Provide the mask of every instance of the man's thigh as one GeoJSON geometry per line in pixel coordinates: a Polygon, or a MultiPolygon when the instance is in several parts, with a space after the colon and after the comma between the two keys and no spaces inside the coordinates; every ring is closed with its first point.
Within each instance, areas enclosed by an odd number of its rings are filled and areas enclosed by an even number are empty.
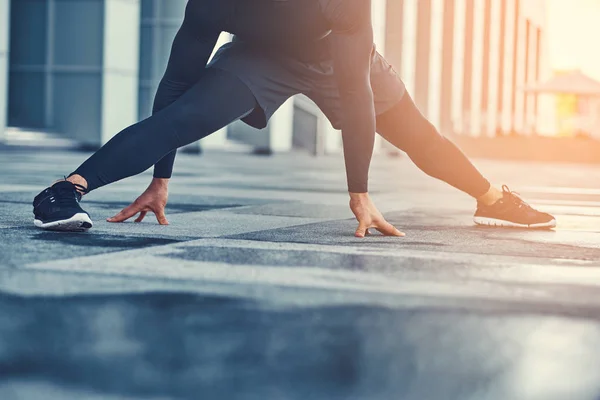
{"type": "Polygon", "coordinates": [[[276,56],[252,47],[242,42],[234,42],[223,45],[218,51],[207,67],[224,70],[235,75],[250,88],[259,106],[250,119],[245,118],[243,121],[257,128],[264,128],[272,116],[288,99],[297,94],[305,92],[310,85],[306,70],[300,61],[289,58],[276,56]]]}

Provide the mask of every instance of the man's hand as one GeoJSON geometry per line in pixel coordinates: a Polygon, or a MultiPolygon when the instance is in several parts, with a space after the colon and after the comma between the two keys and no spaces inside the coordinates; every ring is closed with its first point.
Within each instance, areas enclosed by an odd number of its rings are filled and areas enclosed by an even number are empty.
{"type": "Polygon", "coordinates": [[[160,225],[169,225],[164,212],[168,198],[168,179],[153,178],[151,183],[144,193],[137,198],[133,203],[114,216],[106,220],[110,222],[116,223],[125,221],[139,213],[141,213],[134,222],[142,222],[148,211],[154,213],[160,225]]]}
{"type": "Polygon", "coordinates": [[[369,229],[372,228],[377,230],[387,236],[405,236],[405,234],[401,232],[392,225],[388,223],[370,199],[367,193],[350,193],[350,207],[356,218],[359,224],[358,228],[355,233],[355,237],[363,238],[369,234],[369,229]]]}

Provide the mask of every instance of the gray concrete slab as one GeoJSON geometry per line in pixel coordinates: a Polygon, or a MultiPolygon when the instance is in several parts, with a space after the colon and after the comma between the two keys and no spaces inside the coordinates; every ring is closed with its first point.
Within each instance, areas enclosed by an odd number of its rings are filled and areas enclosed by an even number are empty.
{"type": "Polygon", "coordinates": [[[533,203],[557,214],[560,226],[554,231],[528,231],[475,228],[471,223],[474,201],[421,173],[405,159],[375,158],[372,173],[376,201],[388,218],[407,233],[407,238],[384,238],[376,235],[360,241],[352,236],[355,224],[347,208],[342,160],[338,157],[313,158],[296,154],[266,158],[224,153],[178,157],[167,214],[172,225],[162,228],[149,216],[145,223],[109,224],[103,220],[137,197],[150,180],[149,172],[87,195],[83,203],[97,224],[88,234],[61,234],[38,231],[31,226],[31,200],[46,184],[68,173],[88,155],[82,153],[18,151],[2,148],[0,158],[0,192],[0,346],[0,397],[65,399],[70,398],[138,399],[187,398],[268,399],[575,399],[594,400],[600,396],[600,227],[600,192],[594,179],[600,170],[590,166],[476,162],[492,181],[508,184],[533,203]]]}

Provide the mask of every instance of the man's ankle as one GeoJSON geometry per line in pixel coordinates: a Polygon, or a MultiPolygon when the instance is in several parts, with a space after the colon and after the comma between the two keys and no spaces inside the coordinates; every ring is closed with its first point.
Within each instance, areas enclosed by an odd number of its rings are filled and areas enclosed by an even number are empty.
{"type": "MultiPolygon", "coordinates": [[[[66,180],[76,185],[78,185],[83,187],[87,189],[88,188],[88,184],[86,180],[81,176],[76,174],[68,177],[66,180]]],[[[86,194],[85,193],[78,189],[82,194],[86,194]]]]}
{"type": "Polygon", "coordinates": [[[477,199],[478,203],[484,204],[485,205],[490,206],[494,204],[499,200],[503,198],[503,192],[492,186],[491,186],[489,190],[483,195],[478,198],[477,199]]]}

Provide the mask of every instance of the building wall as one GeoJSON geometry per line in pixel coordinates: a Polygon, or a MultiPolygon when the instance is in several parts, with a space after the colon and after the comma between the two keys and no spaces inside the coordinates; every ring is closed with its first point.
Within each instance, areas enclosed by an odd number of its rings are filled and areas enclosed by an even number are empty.
{"type": "Polygon", "coordinates": [[[55,131],[77,140],[84,144],[95,146],[105,142],[120,129],[135,121],[137,117],[137,61],[139,29],[139,0],[94,0],[77,2],[61,0],[42,1],[13,1],[11,9],[10,51],[8,123],[14,126],[55,131]]]}
{"type": "MultiPolygon", "coordinates": [[[[12,126],[52,131],[93,147],[101,145],[126,126],[150,115],[155,92],[166,67],[172,41],[183,18],[186,0],[91,0],[74,2],[66,0],[35,0],[31,1],[14,1],[11,12],[1,14],[10,17],[11,57],[9,63],[9,85],[2,84],[2,60],[7,59],[1,45],[9,24],[3,24],[0,42],[0,90],[9,87],[8,102],[8,123],[12,126]]],[[[342,147],[340,133],[333,129],[322,113],[312,102],[300,97],[287,101],[275,115],[267,128],[259,132],[238,122],[202,140],[203,147],[218,147],[224,145],[226,137],[244,141],[256,147],[279,151],[289,151],[296,144],[311,142],[305,146],[313,153],[340,152],[342,147]]],[[[386,0],[373,0],[374,36],[380,52],[385,52],[386,28],[386,0]]],[[[7,7],[9,0],[0,0],[0,7],[7,7]]],[[[220,43],[229,40],[229,35],[223,34],[220,43]]],[[[0,111],[4,98],[0,92],[0,111]]],[[[0,112],[0,126],[4,126],[2,116],[0,112]]]]}
{"type": "MultiPolygon", "coordinates": [[[[102,144],[124,126],[150,114],[153,97],[167,62],[171,44],[183,17],[186,0],[91,0],[83,2],[49,0],[45,1],[14,1],[11,13],[11,49],[8,117],[10,125],[53,130],[88,144],[102,144]]],[[[524,86],[549,75],[545,35],[545,0],[376,0],[372,2],[376,45],[393,63],[422,112],[445,134],[492,135],[514,131],[525,134],[537,131],[551,118],[535,118],[548,107],[544,100],[524,93],[524,86]]],[[[235,128],[218,132],[204,141],[206,147],[221,146],[227,136],[276,151],[286,151],[309,140],[311,153],[336,152],[341,151],[341,138],[313,104],[302,98],[292,100],[283,106],[267,129],[257,132],[238,123],[235,128]],[[308,138],[293,135],[304,135],[316,125],[317,133],[308,138]]],[[[2,75],[1,61],[4,57],[0,41],[0,80],[2,75]]],[[[8,0],[0,0],[0,6],[7,7],[8,0]]]]}
{"type": "Polygon", "coordinates": [[[8,89],[8,68],[9,46],[9,29],[10,21],[9,17],[10,13],[9,10],[10,4],[10,0],[0,0],[0,142],[4,135],[6,124],[7,109],[8,89]]]}
{"type": "Polygon", "coordinates": [[[548,66],[545,48],[545,4],[543,0],[403,0],[400,13],[397,4],[388,3],[388,27],[393,20],[395,26],[403,26],[401,31],[394,27],[387,28],[389,37],[387,49],[389,58],[396,67],[419,108],[442,133],[492,136],[513,131],[526,134],[539,130],[539,122],[535,115],[543,108],[541,102],[532,95],[526,95],[523,89],[528,84],[547,76],[548,66]]]}
{"type": "Polygon", "coordinates": [[[104,13],[102,46],[103,58],[101,77],[102,77],[101,124],[100,140],[92,143],[104,144],[122,129],[138,121],[138,110],[139,52],[140,0],[104,0],[104,13]]]}

